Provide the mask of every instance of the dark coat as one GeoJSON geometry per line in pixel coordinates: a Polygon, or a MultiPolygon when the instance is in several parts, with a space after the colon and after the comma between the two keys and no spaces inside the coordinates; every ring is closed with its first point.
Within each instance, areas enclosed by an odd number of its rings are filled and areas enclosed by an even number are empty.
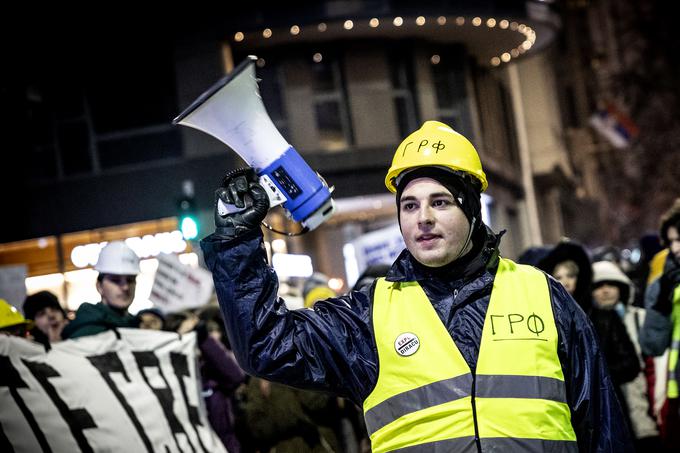
{"type": "Polygon", "coordinates": [[[65,339],[94,335],[116,328],[137,328],[139,325],[139,318],[130,314],[129,312],[116,310],[101,302],[95,304],[85,303],[81,304],[76,313],[75,318],[64,329],[61,336],[65,339]]]}
{"type": "Polygon", "coordinates": [[[203,389],[209,421],[213,429],[230,453],[239,453],[240,447],[235,431],[234,393],[237,388],[245,379],[245,374],[238,364],[232,352],[219,342],[210,336],[202,338],[199,345],[200,353],[200,366],[203,389]]]}
{"type": "Polygon", "coordinates": [[[304,391],[254,378],[249,381],[245,394],[243,405],[243,412],[252,450],[264,452],[274,451],[278,453],[309,453],[335,451],[340,450],[333,423],[337,421],[340,415],[334,397],[318,392],[304,391]],[[263,384],[267,390],[263,392],[263,384]]]}
{"type": "MultiPolygon", "coordinates": [[[[261,232],[254,230],[229,242],[212,235],[201,242],[206,263],[211,270],[231,343],[241,366],[250,374],[302,388],[325,390],[350,399],[360,406],[376,385],[378,374],[378,355],[372,327],[372,295],[374,286],[339,297],[317,302],[313,309],[289,311],[277,296],[278,282],[275,272],[267,263],[261,232]]],[[[558,332],[558,354],[564,373],[569,405],[580,452],[631,452],[628,432],[592,326],[586,315],[557,281],[548,278],[552,307],[558,332]]],[[[473,372],[476,365],[483,326],[497,267],[499,237],[485,231],[483,238],[475,238],[475,250],[442,273],[426,272],[405,249],[387,274],[387,281],[418,281],[473,372]]]]}

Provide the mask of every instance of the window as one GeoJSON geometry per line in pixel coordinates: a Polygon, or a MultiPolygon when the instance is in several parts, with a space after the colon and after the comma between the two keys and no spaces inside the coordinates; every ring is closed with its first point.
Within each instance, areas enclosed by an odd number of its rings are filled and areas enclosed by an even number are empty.
{"type": "Polygon", "coordinates": [[[465,51],[456,45],[442,50],[433,49],[430,62],[431,66],[437,101],[438,116],[441,121],[449,125],[462,134],[468,136],[472,135],[472,130],[469,115],[465,68],[465,51]]]}
{"type": "Polygon", "coordinates": [[[262,100],[270,118],[282,136],[288,140],[289,135],[288,130],[288,123],[282,94],[282,84],[281,66],[277,61],[267,56],[261,59],[262,63],[258,63],[256,71],[259,80],[258,85],[262,100]]]}
{"type": "Polygon", "coordinates": [[[404,137],[417,128],[417,116],[416,109],[413,97],[413,75],[411,69],[413,65],[411,53],[400,51],[398,52],[393,52],[388,55],[388,61],[393,100],[398,123],[399,136],[404,137]]]}
{"type": "Polygon", "coordinates": [[[313,92],[313,102],[320,149],[328,151],[345,150],[353,142],[340,61],[336,53],[328,51],[315,54],[315,58],[309,60],[311,65],[313,92]]]}

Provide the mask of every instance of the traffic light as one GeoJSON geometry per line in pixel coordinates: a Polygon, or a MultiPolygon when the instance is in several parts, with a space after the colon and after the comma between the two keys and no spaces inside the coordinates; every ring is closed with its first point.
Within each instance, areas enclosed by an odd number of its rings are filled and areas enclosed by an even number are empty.
{"type": "Polygon", "coordinates": [[[179,225],[182,235],[185,240],[190,240],[194,239],[198,236],[199,226],[197,218],[193,208],[193,200],[184,199],[180,201],[180,216],[179,225]]]}
{"type": "Polygon", "coordinates": [[[189,181],[185,181],[183,185],[184,196],[178,201],[179,228],[185,240],[191,240],[197,238],[199,231],[199,225],[195,201],[193,195],[193,184],[187,184],[189,181]]]}

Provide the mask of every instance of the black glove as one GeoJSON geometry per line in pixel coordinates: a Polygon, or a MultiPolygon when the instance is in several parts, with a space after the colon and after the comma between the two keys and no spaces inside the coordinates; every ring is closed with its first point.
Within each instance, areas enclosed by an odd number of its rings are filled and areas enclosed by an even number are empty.
{"type": "Polygon", "coordinates": [[[222,186],[215,191],[214,212],[216,229],[215,234],[226,240],[234,238],[258,227],[267,214],[269,207],[269,199],[265,190],[259,183],[255,171],[250,167],[229,172],[223,179],[222,186]],[[232,213],[221,216],[218,211],[218,202],[221,198],[224,203],[234,205],[238,208],[247,207],[241,211],[232,213]],[[252,204],[246,207],[246,194],[252,200],[252,204]]]}

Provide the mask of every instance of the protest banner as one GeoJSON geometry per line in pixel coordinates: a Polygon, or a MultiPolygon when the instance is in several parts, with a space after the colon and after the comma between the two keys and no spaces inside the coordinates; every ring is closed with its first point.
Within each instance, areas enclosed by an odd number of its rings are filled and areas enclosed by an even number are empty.
{"type": "Polygon", "coordinates": [[[47,353],[41,344],[19,338],[0,335],[0,450],[6,452],[130,452],[227,452],[209,424],[202,399],[196,360],[196,339],[193,333],[181,336],[175,333],[134,329],[119,329],[91,336],[55,343],[47,353]]]}

